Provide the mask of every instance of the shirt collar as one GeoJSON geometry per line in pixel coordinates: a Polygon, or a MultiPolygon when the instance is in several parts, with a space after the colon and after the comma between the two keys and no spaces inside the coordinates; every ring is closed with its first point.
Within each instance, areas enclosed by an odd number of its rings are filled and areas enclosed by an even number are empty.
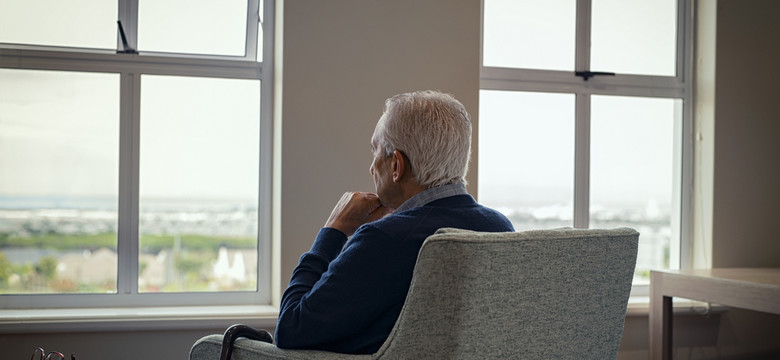
{"type": "Polygon", "coordinates": [[[426,189],[420,192],[407,200],[395,210],[396,213],[425,205],[436,200],[452,196],[468,194],[465,185],[461,183],[454,183],[426,189]]]}

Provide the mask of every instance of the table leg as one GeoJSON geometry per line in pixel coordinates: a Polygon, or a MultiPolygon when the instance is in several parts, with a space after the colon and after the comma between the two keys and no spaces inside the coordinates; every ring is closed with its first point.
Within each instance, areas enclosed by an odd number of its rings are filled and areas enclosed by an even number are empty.
{"type": "Polygon", "coordinates": [[[654,360],[658,359],[671,360],[673,347],[672,340],[672,324],[673,318],[672,309],[672,297],[664,295],[662,290],[663,286],[663,275],[659,273],[651,272],[650,296],[649,327],[650,349],[649,347],[650,359],[654,360]]]}
{"type": "Polygon", "coordinates": [[[672,297],[663,296],[662,323],[663,323],[662,330],[662,347],[661,351],[662,359],[667,360],[671,360],[673,352],[673,312],[672,297]]]}

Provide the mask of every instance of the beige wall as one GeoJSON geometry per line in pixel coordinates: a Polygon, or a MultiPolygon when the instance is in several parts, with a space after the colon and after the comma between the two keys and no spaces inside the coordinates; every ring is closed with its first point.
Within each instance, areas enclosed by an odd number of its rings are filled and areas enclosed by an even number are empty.
{"type": "MultiPolygon", "coordinates": [[[[433,89],[449,92],[462,101],[471,114],[476,126],[478,113],[480,0],[428,0],[376,1],[354,0],[324,1],[295,1],[284,3],[284,39],[282,127],[281,228],[282,287],[286,284],[301,254],[309,248],[318,230],[343,192],[351,190],[374,191],[373,183],[368,172],[371,160],[369,145],[371,135],[382,110],[385,99],[400,92],[433,89]]],[[[476,189],[476,178],[470,175],[471,190],[476,189]]]]}
{"type": "MultiPolygon", "coordinates": [[[[712,240],[711,247],[713,267],[780,267],[780,236],[774,227],[780,216],[780,67],[780,2],[773,0],[718,0],[717,7],[716,61],[714,65],[714,108],[711,126],[714,130],[714,143],[712,189],[712,240]]],[[[721,317],[716,344],[710,347],[702,347],[702,354],[725,356],[780,358],[780,316],[735,309],[731,309],[721,317]]]]}
{"type": "Polygon", "coordinates": [[[715,137],[713,194],[712,263],[714,267],[729,267],[744,266],[755,267],[780,266],[780,236],[775,227],[780,215],[780,42],[780,2],[772,0],[719,0],[717,12],[717,56],[715,80],[715,112],[714,117],[715,137]]]}

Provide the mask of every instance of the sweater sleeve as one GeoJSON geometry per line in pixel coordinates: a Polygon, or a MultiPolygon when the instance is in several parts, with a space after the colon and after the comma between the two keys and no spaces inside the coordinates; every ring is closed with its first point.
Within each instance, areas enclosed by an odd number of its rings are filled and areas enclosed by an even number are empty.
{"type": "MultiPolygon", "coordinates": [[[[345,246],[346,236],[338,230],[325,228],[320,231],[310,251],[304,254],[293,273],[289,286],[282,296],[275,337],[279,348],[318,349],[342,352],[355,352],[361,350],[348,343],[366,335],[363,330],[394,305],[403,302],[409,280],[399,279],[391,254],[397,250],[396,242],[391,241],[382,232],[365,225],[357,231],[345,246]]],[[[362,342],[383,341],[362,338],[362,342]]]]}

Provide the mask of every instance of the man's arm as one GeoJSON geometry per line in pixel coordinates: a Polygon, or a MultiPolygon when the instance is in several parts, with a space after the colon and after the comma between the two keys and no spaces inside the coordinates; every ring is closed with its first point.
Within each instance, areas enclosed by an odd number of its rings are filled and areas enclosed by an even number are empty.
{"type": "MultiPolygon", "coordinates": [[[[275,336],[279,348],[302,348],[319,349],[340,352],[358,352],[363,348],[354,343],[359,342],[363,347],[372,343],[382,343],[388,334],[366,334],[366,330],[391,309],[402,306],[411,276],[411,272],[405,273],[398,268],[410,268],[413,257],[405,253],[402,243],[391,239],[385,234],[370,225],[360,228],[336,258],[328,264],[329,244],[337,244],[336,237],[345,235],[331,228],[322,229],[311,251],[303,255],[282,298],[280,313],[275,336]]],[[[387,326],[388,332],[392,323],[387,326]]]]}
{"type": "Polygon", "coordinates": [[[309,297],[315,288],[319,289],[324,285],[318,283],[327,270],[330,263],[340,252],[347,238],[342,232],[331,228],[322,228],[318,234],[310,251],[303,254],[293,273],[289,284],[282,297],[280,307],[280,313],[276,330],[276,339],[278,347],[293,348],[302,346],[301,341],[308,341],[322,329],[310,327],[300,318],[309,316],[306,301],[303,297],[309,297]]]}
{"type": "MultiPolygon", "coordinates": [[[[310,251],[303,254],[298,265],[294,271],[289,285],[282,298],[276,333],[277,346],[284,348],[324,348],[317,346],[348,335],[355,323],[369,320],[351,317],[360,309],[380,305],[365,302],[374,293],[370,288],[377,286],[376,272],[382,272],[383,251],[377,251],[383,243],[377,239],[376,247],[367,248],[358,244],[344,248],[348,234],[352,235],[363,223],[376,220],[390,211],[380,205],[376,195],[368,193],[346,193],[335,207],[324,228],[320,230],[310,251]]],[[[366,230],[358,233],[352,241],[371,240],[382,235],[366,230]]]]}

